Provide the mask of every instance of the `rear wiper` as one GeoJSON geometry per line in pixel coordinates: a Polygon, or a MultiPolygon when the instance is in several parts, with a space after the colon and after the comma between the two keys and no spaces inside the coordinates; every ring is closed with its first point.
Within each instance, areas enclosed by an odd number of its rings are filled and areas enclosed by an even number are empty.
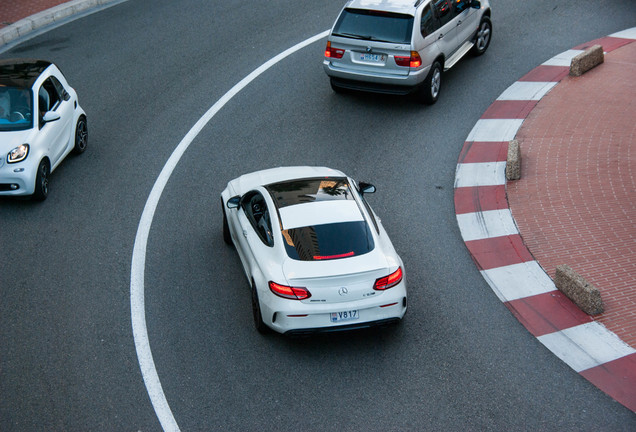
{"type": "Polygon", "coordinates": [[[331,35],[336,36],[347,37],[356,39],[373,41],[391,43],[395,43],[395,42],[388,40],[380,39],[370,35],[361,35],[350,33],[334,33],[331,35]]]}

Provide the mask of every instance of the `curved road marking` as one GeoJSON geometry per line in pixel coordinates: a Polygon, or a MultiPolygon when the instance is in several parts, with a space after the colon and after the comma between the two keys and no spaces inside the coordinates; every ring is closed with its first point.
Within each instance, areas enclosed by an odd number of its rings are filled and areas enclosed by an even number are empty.
{"type": "Polygon", "coordinates": [[[134,245],[132,258],[130,292],[132,329],[138,360],[146,388],[156,414],[162,426],[165,431],[176,431],[180,430],[166,399],[156,370],[150,347],[145,318],[144,278],[147,240],[157,206],[167,182],[182,156],[195,138],[220,109],[245,87],[268,69],[285,58],[299,50],[327,36],[330,31],[327,30],[301,42],[274,57],[256,69],[233,87],[202,116],[190,130],[175,149],[161,171],[148,197],[139,223],[134,245]]]}

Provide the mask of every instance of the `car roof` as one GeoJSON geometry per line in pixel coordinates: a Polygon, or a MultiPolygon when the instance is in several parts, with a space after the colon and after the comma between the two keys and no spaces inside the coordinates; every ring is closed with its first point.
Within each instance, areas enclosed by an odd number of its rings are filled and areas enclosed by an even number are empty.
{"type": "Polygon", "coordinates": [[[347,4],[347,8],[374,10],[378,10],[399,13],[406,13],[414,15],[416,7],[427,0],[352,0],[347,4]]]}
{"type": "Polygon", "coordinates": [[[23,88],[31,88],[37,79],[52,63],[46,60],[28,59],[6,59],[0,61],[0,86],[9,86],[23,88]]]}

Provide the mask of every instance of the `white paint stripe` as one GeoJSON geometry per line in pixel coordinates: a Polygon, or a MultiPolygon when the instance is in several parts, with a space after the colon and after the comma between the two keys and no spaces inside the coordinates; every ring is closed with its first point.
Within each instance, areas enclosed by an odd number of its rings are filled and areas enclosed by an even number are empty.
{"type": "Polygon", "coordinates": [[[488,211],[458,214],[457,219],[462,236],[465,241],[478,240],[492,237],[496,237],[519,234],[519,232],[509,209],[498,209],[488,211]]]}
{"type": "Polygon", "coordinates": [[[196,123],[175,149],[161,171],[148,197],[139,224],[132,255],[130,294],[131,298],[131,318],[134,338],[138,359],[145,385],[154,409],[163,429],[167,431],[180,431],[178,427],[164,394],[155,366],[148,337],[145,316],[144,283],[145,262],[147,242],[155,211],[164,189],[174,169],[185,152],[192,142],[204,127],[227,102],[255,79],[274,65],[288,56],[314,42],[327,36],[330,31],[325,31],[294,46],[279,54],[262,65],[234,86],[205,113],[196,123]]]}
{"type": "Polygon", "coordinates": [[[544,82],[518,81],[513,84],[496,99],[501,101],[512,100],[539,100],[547,94],[558,82],[544,82]]]}
{"type": "Polygon", "coordinates": [[[591,322],[553,333],[537,337],[545,346],[577,372],[581,372],[636,352],[633,348],[622,341],[613,333],[597,322],[591,322]]]}
{"type": "Polygon", "coordinates": [[[632,27],[634,28],[624,30],[610,35],[608,36],[618,38],[632,39],[636,40],[636,27],[632,27]]]}
{"type": "Polygon", "coordinates": [[[505,185],[505,173],[506,161],[499,162],[473,163],[458,164],[456,170],[455,183],[454,188],[466,187],[505,185]]]}
{"type": "Polygon", "coordinates": [[[522,263],[514,264],[481,271],[482,275],[492,289],[502,302],[506,302],[554,291],[557,290],[552,280],[535,260],[522,263]]]}
{"type": "Polygon", "coordinates": [[[543,63],[543,65],[550,66],[565,66],[570,67],[572,58],[579,54],[583,52],[583,50],[569,50],[557,55],[549,60],[543,63]]]}
{"type": "Polygon", "coordinates": [[[479,119],[471,131],[466,141],[502,142],[509,141],[513,139],[524,121],[523,119],[479,119]]]}

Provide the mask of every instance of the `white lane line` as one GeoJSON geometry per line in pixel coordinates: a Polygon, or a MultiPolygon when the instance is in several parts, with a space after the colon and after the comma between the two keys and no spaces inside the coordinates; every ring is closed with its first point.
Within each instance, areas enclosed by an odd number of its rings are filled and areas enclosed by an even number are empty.
{"type": "Polygon", "coordinates": [[[492,210],[461,214],[456,215],[461,234],[465,242],[467,241],[484,239],[488,238],[519,234],[516,224],[509,209],[500,209],[496,210],[492,210]]]}
{"type": "Polygon", "coordinates": [[[201,117],[177,146],[164,166],[155,182],[146,202],[138,227],[132,257],[130,290],[131,302],[131,319],[136,350],[140,367],[146,388],[156,414],[164,431],[180,431],[164,393],[155,366],[150,346],[145,317],[144,280],[147,240],[157,206],[163,191],[172,173],[183,155],[192,142],[210,120],[238,93],[250,83],[274,65],[295,52],[327,36],[330,31],[327,30],[297,44],[274,57],[256,69],[233,87],[220,99],[201,117]]]}
{"type": "Polygon", "coordinates": [[[558,82],[521,82],[519,81],[514,83],[500,95],[496,100],[501,101],[530,100],[537,101],[543,98],[558,82]]]}
{"type": "Polygon", "coordinates": [[[494,142],[504,142],[511,141],[516,135],[522,124],[525,119],[480,119],[474,126],[466,140],[467,141],[494,142]]]}
{"type": "Polygon", "coordinates": [[[459,163],[456,168],[455,188],[464,187],[473,187],[486,186],[505,185],[506,181],[505,174],[506,161],[500,162],[470,163],[459,163]]]}

